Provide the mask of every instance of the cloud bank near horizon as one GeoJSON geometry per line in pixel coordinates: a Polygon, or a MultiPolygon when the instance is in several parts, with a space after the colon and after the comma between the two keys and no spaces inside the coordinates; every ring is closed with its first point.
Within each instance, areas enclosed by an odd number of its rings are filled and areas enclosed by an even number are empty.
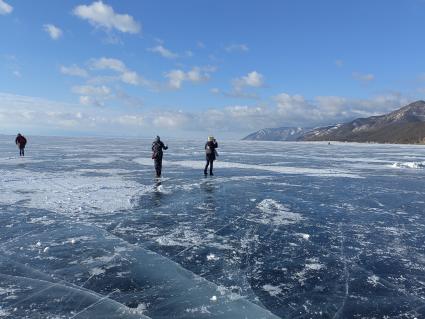
{"type": "MultiPolygon", "coordinates": [[[[58,132],[94,134],[107,136],[112,135],[132,136],[151,135],[161,131],[167,134],[185,137],[195,132],[202,132],[243,137],[247,133],[266,127],[314,127],[320,125],[332,124],[356,118],[382,114],[407,104],[410,100],[398,94],[393,94],[377,96],[371,99],[351,99],[334,96],[319,96],[310,101],[299,95],[290,95],[284,92],[272,98],[269,105],[232,105],[222,108],[211,108],[198,112],[164,109],[129,111],[106,112],[104,108],[81,104],[69,104],[38,98],[0,93],[0,125],[6,133],[12,134],[16,131],[45,132],[58,132]]],[[[77,94],[107,95],[111,93],[105,88],[81,87],[74,87],[77,94]]]]}

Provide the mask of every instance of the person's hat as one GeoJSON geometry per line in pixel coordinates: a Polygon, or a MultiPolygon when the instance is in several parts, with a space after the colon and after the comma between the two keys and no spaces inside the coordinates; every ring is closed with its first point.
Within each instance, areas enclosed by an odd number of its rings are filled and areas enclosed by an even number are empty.
{"type": "Polygon", "coordinates": [[[214,139],[214,137],[213,136],[209,136],[208,139],[208,141],[213,141],[214,139]]]}

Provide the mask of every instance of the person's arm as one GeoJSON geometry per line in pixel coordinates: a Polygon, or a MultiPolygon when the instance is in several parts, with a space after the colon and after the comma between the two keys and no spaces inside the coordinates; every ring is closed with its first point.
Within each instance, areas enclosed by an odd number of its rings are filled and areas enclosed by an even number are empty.
{"type": "Polygon", "coordinates": [[[162,141],[161,144],[162,149],[167,150],[168,148],[167,144],[166,146],[162,141]]]}
{"type": "Polygon", "coordinates": [[[218,148],[218,144],[217,141],[214,141],[214,147],[217,148],[218,148]]]}
{"type": "Polygon", "coordinates": [[[18,137],[16,137],[15,139],[15,143],[17,146],[18,142],[18,137]]]}

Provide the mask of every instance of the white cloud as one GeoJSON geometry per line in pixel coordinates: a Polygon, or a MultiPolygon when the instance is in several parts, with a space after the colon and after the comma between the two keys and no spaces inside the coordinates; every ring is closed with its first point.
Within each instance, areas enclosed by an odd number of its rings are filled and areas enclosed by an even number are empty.
{"type": "Polygon", "coordinates": [[[170,132],[189,132],[193,131],[229,133],[242,135],[265,127],[295,126],[308,127],[338,123],[356,118],[382,114],[387,113],[406,104],[411,100],[394,93],[377,96],[367,99],[353,99],[335,96],[319,96],[310,100],[301,95],[291,95],[283,92],[273,98],[273,103],[269,105],[258,103],[252,105],[240,104],[217,108],[210,108],[205,111],[193,112],[186,112],[179,110],[161,110],[149,111],[145,109],[110,108],[104,107],[100,113],[98,106],[103,106],[102,94],[107,94],[108,89],[77,88],[76,93],[87,93],[100,95],[81,94],[80,104],[70,104],[29,97],[0,93],[0,125],[4,132],[14,133],[17,127],[25,131],[30,130],[37,134],[70,130],[76,132],[93,132],[97,134],[104,134],[131,135],[141,127],[147,131],[160,129],[170,132]]]}
{"type": "Polygon", "coordinates": [[[248,52],[249,50],[248,46],[245,44],[231,44],[224,48],[228,52],[233,52],[237,51],[242,52],[248,52]]]}
{"type": "Polygon", "coordinates": [[[96,27],[104,28],[108,30],[116,29],[117,30],[124,33],[130,33],[134,34],[139,33],[141,29],[141,25],[131,16],[127,14],[121,14],[115,13],[113,8],[109,5],[105,4],[101,1],[97,1],[89,5],[80,5],[74,8],[73,13],[80,18],[89,21],[89,23],[96,27]]]}
{"type": "Polygon", "coordinates": [[[161,44],[160,44],[156,46],[148,49],[147,50],[151,52],[156,53],[160,55],[165,58],[172,59],[174,59],[178,57],[178,54],[177,54],[166,48],[161,44]]]}
{"type": "Polygon", "coordinates": [[[210,80],[210,73],[215,72],[216,68],[214,67],[193,67],[192,69],[186,72],[182,70],[178,69],[176,70],[172,70],[165,74],[165,76],[168,80],[169,87],[176,89],[181,89],[183,82],[188,81],[194,83],[198,83],[210,80]]]}
{"type": "Polygon", "coordinates": [[[105,86],[96,86],[85,85],[81,86],[75,86],[72,88],[72,92],[81,95],[101,96],[107,96],[111,94],[111,91],[109,87],[105,86]]]}
{"type": "Polygon", "coordinates": [[[352,74],[353,78],[357,80],[362,82],[367,83],[374,80],[375,78],[375,76],[374,75],[370,73],[366,74],[359,73],[357,72],[353,72],[352,74]]]}
{"type": "Polygon", "coordinates": [[[174,129],[183,127],[187,124],[191,122],[191,118],[189,114],[179,111],[171,111],[167,112],[160,112],[154,115],[153,118],[153,122],[154,126],[162,128],[174,129]]]}
{"type": "Polygon", "coordinates": [[[138,85],[152,87],[154,87],[154,84],[140,75],[136,72],[131,70],[126,67],[125,63],[120,60],[112,58],[107,58],[103,57],[98,59],[91,59],[90,64],[91,69],[96,70],[110,70],[119,74],[115,77],[108,76],[104,77],[96,77],[90,80],[91,82],[98,83],[103,81],[108,82],[112,82],[118,80],[124,83],[137,86],[138,85]]]}
{"type": "Polygon", "coordinates": [[[4,1],[2,0],[0,0],[0,15],[4,15],[9,14],[13,11],[13,7],[4,1]]]}
{"type": "Polygon", "coordinates": [[[127,69],[124,63],[120,60],[112,58],[108,58],[102,57],[103,58],[96,59],[92,59],[90,64],[93,69],[100,70],[112,70],[118,72],[125,72],[127,69]]]}
{"type": "Polygon", "coordinates": [[[13,73],[14,76],[18,78],[21,78],[22,76],[21,72],[18,70],[14,70],[13,73]]]}
{"type": "Polygon", "coordinates": [[[290,95],[286,93],[282,93],[274,97],[276,104],[277,116],[285,125],[306,126],[325,125],[348,121],[360,117],[368,117],[383,114],[391,111],[408,103],[409,99],[403,97],[399,94],[393,93],[385,95],[379,95],[369,99],[353,99],[335,96],[316,96],[312,101],[306,100],[302,95],[290,95]]]}
{"type": "Polygon", "coordinates": [[[170,87],[176,89],[180,89],[182,85],[183,81],[187,80],[186,79],[186,74],[184,71],[180,70],[173,70],[167,73],[166,73],[165,77],[168,78],[170,87]]]}
{"type": "Polygon", "coordinates": [[[141,80],[139,76],[136,72],[132,71],[126,71],[121,74],[121,78],[122,82],[133,85],[139,85],[141,82],[141,80]]]}
{"type": "Polygon", "coordinates": [[[43,26],[43,30],[47,33],[48,33],[50,37],[54,40],[58,40],[63,34],[62,30],[54,25],[50,24],[44,24],[43,26]]]}
{"type": "Polygon", "coordinates": [[[80,96],[79,99],[79,101],[81,105],[90,106],[95,106],[100,107],[104,106],[103,102],[100,101],[96,98],[92,96],[80,96]]]}
{"type": "Polygon", "coordinates": [[[244,87],[262,87],[264,84],[264,76],[256,71],[252,71],[245,76],[240,77],[233,80],[233,85],[236,90],[240,90],[244,87]]]}
{"type": "Polygon", "coordinates": [[[88,73],[85,69],[81,68],[74,64],[75,65],[68,66],[70,67],[62,66],[60,68],[60,72],[63,74],[72,76],[83,77],[88,77],[88,73]]]}

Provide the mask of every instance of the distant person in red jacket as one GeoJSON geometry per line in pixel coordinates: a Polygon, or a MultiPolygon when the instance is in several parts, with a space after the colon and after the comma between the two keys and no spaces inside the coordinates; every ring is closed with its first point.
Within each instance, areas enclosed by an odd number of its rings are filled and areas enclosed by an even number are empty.
{"type": "Polygon", "coordinates": [[[25,147],[27,143],[27,139],[22,135],[19,132],[15,140],[16,145],[19,147],[20,152],[20,156],[25,156],[25,147]]]}

